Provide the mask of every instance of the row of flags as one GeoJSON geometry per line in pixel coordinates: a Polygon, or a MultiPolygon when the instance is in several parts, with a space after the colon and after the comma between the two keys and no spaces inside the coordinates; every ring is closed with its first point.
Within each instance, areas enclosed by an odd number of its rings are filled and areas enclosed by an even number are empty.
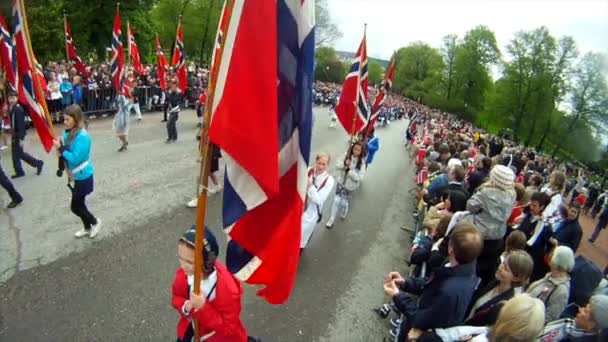
{"type": "Polygon", "coordinates": [[[375,98],[370,110],[368,103],[368,61],[366,39],[365,33],[344,82],[338,103],[335,110],[338,118],[343,127],[349,135],[353,136],[359,132],[363,131],[367,135],[376,122],[378,114],[391,88],[394,74],[395,66],[394,62],[391,63],[386,73],[381,87],[375,98]]]}

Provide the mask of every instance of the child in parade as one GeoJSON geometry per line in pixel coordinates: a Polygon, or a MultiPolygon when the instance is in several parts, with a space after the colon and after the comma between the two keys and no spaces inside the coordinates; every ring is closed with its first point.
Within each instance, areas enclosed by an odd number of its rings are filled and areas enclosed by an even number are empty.
{"type": "Polygon", "coordinates": [[[357,141],[352,144],[349,153],[337,163],[337,185],[336,192],[330,218],[326,223],[326,229],[332,229],[338,210],[342,210],[341,218],[345,219],[347,215],[349,206],[349,200],[352,192],[358,189],[364,177],[366,168],[363,160],[364,156],[364,149],[362,143],[357,141]]]}
{"type": "Polygon", "coordinates": [[[70,176],[74,181],[73,187],[70,187],[72,191],[71,206],[71,211],[82,220],[84,227],[75,233],[76,238],[87,236],[94,238],[98,233],[101,226],[101,220],[93,215],[88,209],[85,203],[86,196],[93,192],[94,184],[94,168],[90,158],[91,148],[91,137],[84,127],[84,117],[80,106],[76,105],[71,105],[66,108],[65,112],[64,123],[67,128],[63,137],[63,141],[56,139],[53,144],[57,150],[58,155],[64,159],[67,164],[70,176]]]}
{"type": "Polygon", "coordinates": [[[171,81],[171,87],[168,93],[167,99],[168,111],[168,116],[167,127],[168,137],[165,143],[171,143],[177,141],[178,135],[176,124],[179,117],[180,107],[182,102],[182,98],[181,91],[178,87],[178,84],[176,80],[171,81]]]}
{"type": "Polygon", "coordinates": [[[216,239],[210,230],[206,227],[203,243],[203,261],[202,278],[200,286],[201,291],[199,295],[193,293],[194,277],[195,242],[195,229],[188,230],[180,239],[178,243],[178,253],[180,266],[177,270],[172,287],[172,305],[179,315],[179,320],[177,324],[177,342],[192,342],[194,334],[194,320],[198,320],[199,334],[204,342],[243,342],[256,339],[248,338],[246,330],[240,318],[243,289],[241,284],[226,268],[217,258],[220,250],[216,239]]]}
{"type": "Polygon", "coordinates": [[[366,165],[369,166],[373,161],[375,155],[378,150],[379,150],[380,146],[379,138],[374,134],[375,132],[374,128],[371,128],[368,136],[367,145],[367,152],[366,165]]]}
{"type": "Polygon", "coordinates": [[[315,156],[315,167],[308,170],[308,181],[307,194],[305,208],[302,218],[302,228],[301,249],[306,247],[314,231],[316,224],[321,222],[324,203],[334,186],[335,180],[327,171],[330,161],[330,157],[327,153],[321,152],[315,156]]]}
{"type": "Polygon", "coordinates": [[[117,111],[114,118],[113,123],[113,127],[115,131],[117,136],[122,144],[118,151],[119,152],[123,152],[127,150],[128,141],[129,121],[130,123],[129,115],[130,117],[129,108],[129,101],[125,95],[125,93],[121,91],[116,99],[117,105],[117,111]]]}

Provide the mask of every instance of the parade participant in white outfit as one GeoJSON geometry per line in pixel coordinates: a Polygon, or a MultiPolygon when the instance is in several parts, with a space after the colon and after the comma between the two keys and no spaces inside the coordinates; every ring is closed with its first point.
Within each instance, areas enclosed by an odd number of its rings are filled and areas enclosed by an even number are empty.
{"type": "Polygon", "coordinates": [[[334,186],[335,180],[327,171],[330,161],[330,157],[327,153],[321,152],[315,156],[315,167],[308,170],[308,185],[305,210],[302,217],[302,229],[301,248],[305,248],[313,233],[315,227],[322,219],[322,215],[324,204],[334,186]]]}
{"type": "Polygon", "coordinates": [[[351,146],[349,153],[337,163],[336,177],[337,183],[336,193],[333,204],[330,218],[326,224],[326,228],[332,229],[338,210],[342,210],[341,218],[345,220],[349,207],[349,200],[352,192],[358,189],[364,177],[365,171],[365,165],[363,151],[363,147],[360,141],[356,141],[351,146]]]}

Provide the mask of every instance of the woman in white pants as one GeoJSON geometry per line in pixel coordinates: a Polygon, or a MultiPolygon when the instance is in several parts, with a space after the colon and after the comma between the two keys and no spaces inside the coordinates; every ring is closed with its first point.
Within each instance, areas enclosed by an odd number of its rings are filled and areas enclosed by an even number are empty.
{"type": "Polygon", "coordinates": [[[334,186],[335,180],[327,171],[330,161],[330,157],[327,153],[321,152],[315,156],[315,167],[308,170],[308,181],[307,194],[305,208],[302,218],[302,229],[301,248],[305,248],[313,233],[316,224],[321,222],[324,203],[334,186]]]}
{"type": "Polygon", "coordinates": [[[337,183],[336,192],[330,218],[326,223],[326,229],[332,229],[338,211],[341,210],[341,218],[345,220],[349,207],[349,202],[352,192],[359,188],[365,173],[364,150],[363,145],[358,140],[351,145],[350,152],[337,163],[336,177],[337,183]]]}

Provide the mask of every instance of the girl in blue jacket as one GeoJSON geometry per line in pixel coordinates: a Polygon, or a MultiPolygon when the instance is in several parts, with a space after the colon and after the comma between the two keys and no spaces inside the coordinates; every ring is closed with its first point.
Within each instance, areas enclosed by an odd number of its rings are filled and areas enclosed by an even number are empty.
{"type": "Polygon", "coordinates": [[[91,146],[91,138],[84,126],[84,118],[80,106],[76,105],[71,105],[66,108],[64,122],[67,129],[64,134],[62,143],[58,138],[54,142],[58,155],[64,159],[68,170],[69,177],[74,180],[74,185],[72,189],[71,211],[81,219],[84,227],[75,233],[76,238],[87,236],[93,238],[98,234],[101,224],[101,220],[97,218],[90,212],[86,206],[85,201],[86,196],[93,192],[93,180],[94,168],[90,158],[91,146]]]}

